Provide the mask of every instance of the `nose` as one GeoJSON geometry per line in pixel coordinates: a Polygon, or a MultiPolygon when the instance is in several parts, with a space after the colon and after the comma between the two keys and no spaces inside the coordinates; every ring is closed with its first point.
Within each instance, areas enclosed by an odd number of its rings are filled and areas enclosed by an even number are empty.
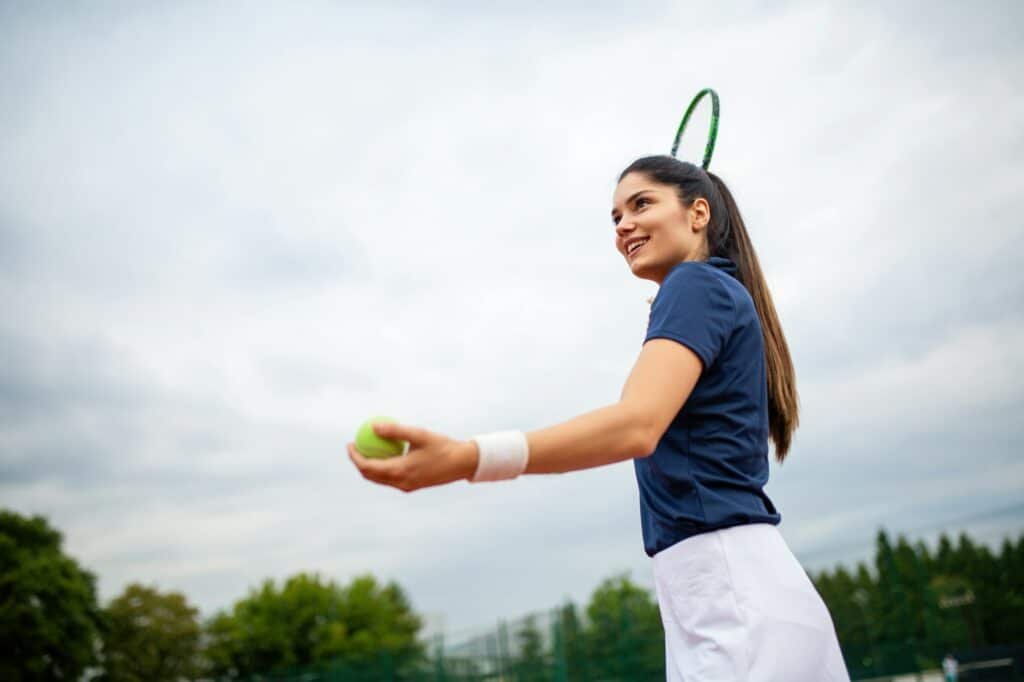
{"type": "Polygon", "coordinates": [[[636,229],[634,223],[623,218],[615,227],[616,235],[621,238],[624,237],[636,229]]]}

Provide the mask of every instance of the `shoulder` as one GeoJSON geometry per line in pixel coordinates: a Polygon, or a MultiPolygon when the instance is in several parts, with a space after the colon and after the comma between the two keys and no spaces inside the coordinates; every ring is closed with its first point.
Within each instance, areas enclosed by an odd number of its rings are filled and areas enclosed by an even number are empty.
{"type": "Polygon", "coordinates": [[[743,288],[719,263],[686,262],[676,265],[666,276],[651,306],[646,339],[667,338],[687,346],[697,354],[705,367],[711,367],[738,325],[737,298],[730,281],[743,288]]]}

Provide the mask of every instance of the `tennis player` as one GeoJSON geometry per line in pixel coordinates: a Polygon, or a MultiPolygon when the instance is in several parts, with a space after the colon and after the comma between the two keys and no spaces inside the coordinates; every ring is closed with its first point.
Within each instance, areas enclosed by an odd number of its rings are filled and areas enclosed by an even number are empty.
{"type": "Polygon", "coordinates": [[[639,491],[644,550],[652,557],[656,589],[665,634],[668,681],[829,682],[849,680],[828,610],[778,531],[779,513],[763,490],[769,475],[769,439],[780,462],[787,455],[798,420],[797,390],[790,355],[774,306],[738,207],[723,180],[699,167],[667,155],[639,158],[622,172],[614,193],[612,211],[617,247],[633,275],[659,283],[642,348],[618,402],[541,430],[494,432],[461,441],[403,424],[375,425],[378,436],[408,440],[407,456],[386,460],[366,459],[349,443],[349,456],[366,479],[407,491],[464,479],[479,482],[509,479],[524,474],[561,473],[633,459],[639,491]]]}

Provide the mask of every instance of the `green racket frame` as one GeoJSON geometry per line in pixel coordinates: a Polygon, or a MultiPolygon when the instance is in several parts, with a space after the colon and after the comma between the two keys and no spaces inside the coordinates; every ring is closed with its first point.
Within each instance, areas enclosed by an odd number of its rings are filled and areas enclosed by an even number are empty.
{"type": "Polygon", "coordinates": [[[711,96],[712,112],[709,131],[702,164],[702,168],[708,169],[714,149],[717,136],[720,110],[719,98],[716,92],[710,88],[705,88],[697,94],[687,108],[678,128],[671,150],[671,156],[676,157],[681,138],[688,121],[702,98],[707,95],[711,96]]]}

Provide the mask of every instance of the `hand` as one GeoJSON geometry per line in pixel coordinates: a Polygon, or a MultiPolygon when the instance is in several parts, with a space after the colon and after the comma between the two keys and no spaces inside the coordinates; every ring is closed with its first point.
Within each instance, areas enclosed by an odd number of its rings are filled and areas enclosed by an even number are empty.
{"type": "Polygon", "coordinates": [[[405,455],[386,459],[367,458],[360,454],[352,442],[347,447],[350,458],[364,478],[379,484],[392,486],[406,492],[470,478],[475,472],[479,455],[476,444],[471,441],[459,441],[419,428],[392,423],[383,422],[372,425],[375,432],[379,437],[409,441],[409,450],[405,455]]]}

